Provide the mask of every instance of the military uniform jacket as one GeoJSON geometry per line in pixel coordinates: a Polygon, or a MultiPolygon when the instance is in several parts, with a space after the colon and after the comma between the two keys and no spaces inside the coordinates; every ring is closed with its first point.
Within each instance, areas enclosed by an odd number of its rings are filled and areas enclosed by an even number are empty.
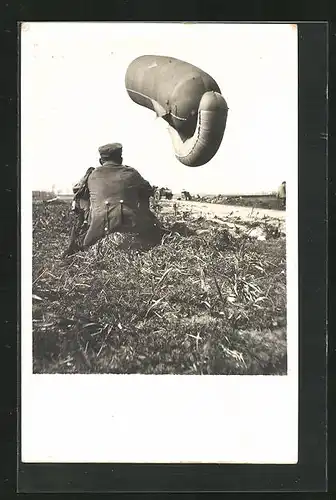
{"type": "Polygon", "coordinates": [[[135,169],[109,161],[97,168],[92,172],[88,179],[88,188],[90,195],[91,210],[90,225],[84,241],[84,246],[89,246],[93,244],[108,233],[115,232],[141,232],[151,226],[156,225],[158,221],[147,205],[149,197],[152,193],[152,187],[135,169]]]}

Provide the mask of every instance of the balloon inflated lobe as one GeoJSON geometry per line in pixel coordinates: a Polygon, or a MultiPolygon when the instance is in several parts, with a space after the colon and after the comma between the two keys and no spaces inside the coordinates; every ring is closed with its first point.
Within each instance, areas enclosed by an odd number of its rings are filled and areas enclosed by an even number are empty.
{"type": "Polygon", "coordinates": [[[137,58],[130,64],[126,72],[125,83],[128,94],[133,101],[138,104],[152,110],[169,124],[169,130],[177,159],[187,166],[199,166],[208,162],[216,153],[222,141],[226,125],[228,110],[227,104],[216,81],[209,75],[200,69],[188,63],[171,57],[150,55],[145,55],[137,58]]]}

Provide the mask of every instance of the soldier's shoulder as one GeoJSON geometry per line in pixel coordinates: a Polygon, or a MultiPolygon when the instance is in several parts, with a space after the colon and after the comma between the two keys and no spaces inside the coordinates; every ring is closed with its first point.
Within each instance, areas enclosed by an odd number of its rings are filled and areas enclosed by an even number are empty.
{"type": "Polygon", "coordinates": [[[134,168],[128,165],[123,165],[123,166],[128,172],[138,174],[140,173],[134,168]]]}
{"type": "Polygon", "coordinates": [[[91,170],[90,168],[86,173],[84,177],[84,178],[86,181],[90,181],[90,179],[95,177],[97,172],[98,170],[99,172],[99,167],[95,167],[94,169],[93,166],[91,170]]]}

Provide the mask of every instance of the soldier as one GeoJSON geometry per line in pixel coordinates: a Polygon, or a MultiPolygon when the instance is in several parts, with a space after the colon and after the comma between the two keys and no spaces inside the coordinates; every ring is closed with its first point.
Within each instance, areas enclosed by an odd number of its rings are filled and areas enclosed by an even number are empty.
{"type": "Polygon", "coordinates": [[[72,208],[74,220],[70,235],[69,247],[63,252],[62,257],[75,253],[81,249],[83,239],[88,228],[88,224],[90,212],[90,196],[87,184],[88,179],[94,168],[90,167],[82,178],[74,185],[73,190],[74,196],[72,204],[72,208]]]}
{"type": "Polygon", "coordinates": [[[163,187],[162,186],[159,190],[159,197],[160,201],[161,199],[165,193],[165,188],[163,187]]]}
{"type": "Polygon", "coordinates": [[[120,143],[103,145],[99,148],[100,158],[100,166],[90,172],[86,179],[86,184],[90,202],[90,220],[88,229],[83,231],[83,243],[78,246],[83,250],[93,245],[108,234],[115,232],[138,234],[144,242],[155,244],[159,242],[164,232],[158,220],[149,207],[149,199],[153,194],[153,190],[150,184],[133,168],[123,165],[122,147],[120,143]]]}
{"type": "Polygon", "coordinates": [[[161,198],[161,195],[160,190],[156,185],[154,188],[154,199],[157,203],[161,198]]]}
{"type": "Polygon", "coordinates": [[[189,192],[185,190],[182,190],[181,195],[182,193],[182,195],[186,201],[190,201],[191,200],[191,196],[189,192]]]}
{"type": "Polygon", "coordinates": [[[83,222],[88,224],[88,220],[90,209],[90,196],[87,183],[90,175],[94,169],[92,166],[87,171],[83,177],[73,188],[74,195],[73,204],[73,211],[83,211],[83,222]]]}
{"type": "Polygon", "coordinates": [[[286,181],[283,181],[280,186],[278,190],[278,197],[281,201],[283,209],[284,208],[286,208],[286,181]]]}

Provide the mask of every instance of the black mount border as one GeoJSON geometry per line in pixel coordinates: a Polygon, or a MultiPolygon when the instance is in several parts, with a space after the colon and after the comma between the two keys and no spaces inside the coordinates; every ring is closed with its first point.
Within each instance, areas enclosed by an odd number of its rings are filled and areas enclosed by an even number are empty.
{"type": "Polygon", "coordinates": [[[24,464],[19,462],[19,492],[183,492],[230,491],[234,492],[253,491],[326,491],[326,347],[325,343],[326,325],[327,270],[326,253],[326,211],[327,195],[326,142],[322,136],[326,132],[327,116],[327,49],[328,27],[326,23],[301,23],[299,27],[299,231],[300,329],[299,465],[195,465],[85,464],[24,464]]]}

